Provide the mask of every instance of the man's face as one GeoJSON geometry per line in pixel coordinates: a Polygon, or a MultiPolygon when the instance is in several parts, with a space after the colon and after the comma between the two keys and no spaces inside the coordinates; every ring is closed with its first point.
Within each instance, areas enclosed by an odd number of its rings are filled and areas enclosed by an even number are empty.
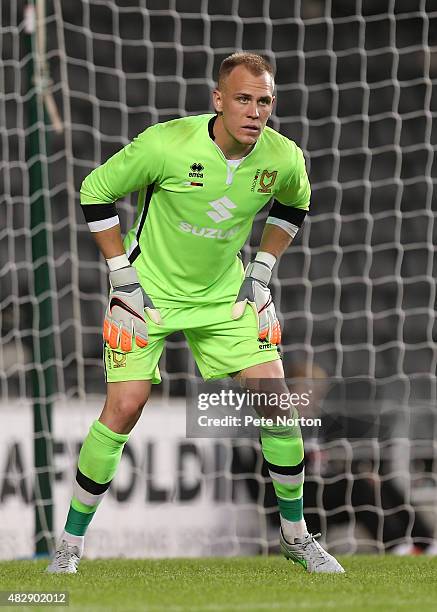
{"type": "Polygon", "coordinates": [[[273,91],[274,86],[271,75],[266,72],[258,76],[252,74],[242,64],[233,69],[226,79],[219,85],[220,89],[213,90],[213,99],[215,110],[222,113],[222,117],[224,128],[233,139],[242,144],[251,145],[255,143],[261,134],[271,113],[274,100],[273,91]]]}

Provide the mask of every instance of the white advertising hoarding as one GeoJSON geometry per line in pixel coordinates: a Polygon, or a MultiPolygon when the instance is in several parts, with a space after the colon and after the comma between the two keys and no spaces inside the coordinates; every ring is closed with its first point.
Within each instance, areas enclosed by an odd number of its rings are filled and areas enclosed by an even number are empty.
{"type": "MultiPolygon", "coordinates": [[[[91,523],[87,536],[85,553],[87,557],[149,557],[217,555],[241,553],[241,537],[257,532],[256,512],[246,505],[239,507],[232,503],[232,484],[230,472],[231,452],[227,440],[191,439],[185,438],[185,404],[184,400],[167,402],[152,400],[146,407],[127,444],[115,479],[91,523]]],[[[31,404],[18,403],[0,405],[0,559],[33,556],[34,507],[32,500],[33,476],[33,437],[31,404]]],[[[102,404],[98,401],[87,402],[71,401],[53,407],[54,471],[54,525],[56,535],[62,531],[69,505],[78,451],[92,421],[99,416],[102,404]]]]}

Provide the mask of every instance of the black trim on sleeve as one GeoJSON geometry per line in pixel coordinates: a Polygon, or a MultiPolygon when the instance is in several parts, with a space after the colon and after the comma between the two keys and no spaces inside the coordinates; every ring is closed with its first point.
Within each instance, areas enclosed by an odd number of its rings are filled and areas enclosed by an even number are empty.
{"type": "Polygon", "coordinates": [[[303,470],[305,465],[304,460],[295,466],[279,466],[271,463],[264,459],[267,466],[270,471],[280,474],[285,475],[296,475],[300,474],[303,470]]]}
{"type": "Polygon", "coordinates": [[[86,476],[77,468],[76,479],[77,482],[84,490],[93,495],[99,495],[105,492],[109,488],[111,481],[101,484],[96,482],[92,480],[86,476]]]}
{"type": "Polygon", "coordinates": [[[147,216],[150,203],[153,194],[155,183],[151,183],[148,187],[146,192],[144,204],[140,222],[138,228],[136,236],[137,241],[137,245],[132,252],[129,257],[129,262],[132,264],[140,254],[141,250],[139,245],[140,237],[147,216]]]}
{"type": "Polygon", "coordinates": [[[117,215],[115,203],[111,203],[107,204],[101,203],[103,204],[82,204],[81,207],[85,217],[86,223],[108,219],[117,215]]]}
{"type": "Polygon", "coordinates": [[[275,199],[274,202],[269,212],[269,216],[275,217],[286,221],[300,228],[306,216],[308,211],[296,208],[282,204],[275,199]]]}

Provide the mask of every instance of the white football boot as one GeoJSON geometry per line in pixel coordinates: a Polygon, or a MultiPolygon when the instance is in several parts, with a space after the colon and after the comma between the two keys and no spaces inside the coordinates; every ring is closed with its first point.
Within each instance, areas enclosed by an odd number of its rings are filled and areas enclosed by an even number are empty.
{"type": "Polygon", "coordinates": [[[344,573],[345,571],[335,558],[324,550],[316,540],[321,534],[312,535],[308,534],[302,538],[295,538],[293,545],[285,539],[281,528],[280,533],[280,543],[281,549],[285,557],[293,562],[301,565],[310,573],[344,573]]]}
{"type": "Polygon", "coordinates": [[[58,545],[53,559],[46,571],[49,573],[77,573],[77,570],[81,555],[79,547],[68,543],[67,541],[61,539],[58,545]]]}

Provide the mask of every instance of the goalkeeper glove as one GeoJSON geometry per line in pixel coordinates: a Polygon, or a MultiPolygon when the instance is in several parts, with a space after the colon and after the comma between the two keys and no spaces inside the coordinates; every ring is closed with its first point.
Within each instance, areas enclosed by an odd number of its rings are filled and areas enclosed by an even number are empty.
{"type": "Polygon", "coordinates": [[[279,323],[268,285],[276,258],[269,253],[259,252],[256,257],[254,262],[250,263],[247,268],[245,273],[245,277],[232,310],[232,319],[238,319],[242,317],[247,304],[251,306],[256,316],[258,324],[258,335],[260,340],[266,340],[273,344],[279,344],[281,339],[281,331],[279,323]]]}
{"type": "Polygon", "coordinates": [[[148,345],[148,334],[146,321],[144,315],[144,310],[152,321],[158,325],[162,324],[160,313],[154,306],[152,301],[141,287],[135,268],[129,265],[109,273],[111,287],[108,304],[105,315],[103,334],[104,339],[112,349],[120,349],[125,352],[131,351],[134,337],[137,346],[142,348],[148,345]]]}

